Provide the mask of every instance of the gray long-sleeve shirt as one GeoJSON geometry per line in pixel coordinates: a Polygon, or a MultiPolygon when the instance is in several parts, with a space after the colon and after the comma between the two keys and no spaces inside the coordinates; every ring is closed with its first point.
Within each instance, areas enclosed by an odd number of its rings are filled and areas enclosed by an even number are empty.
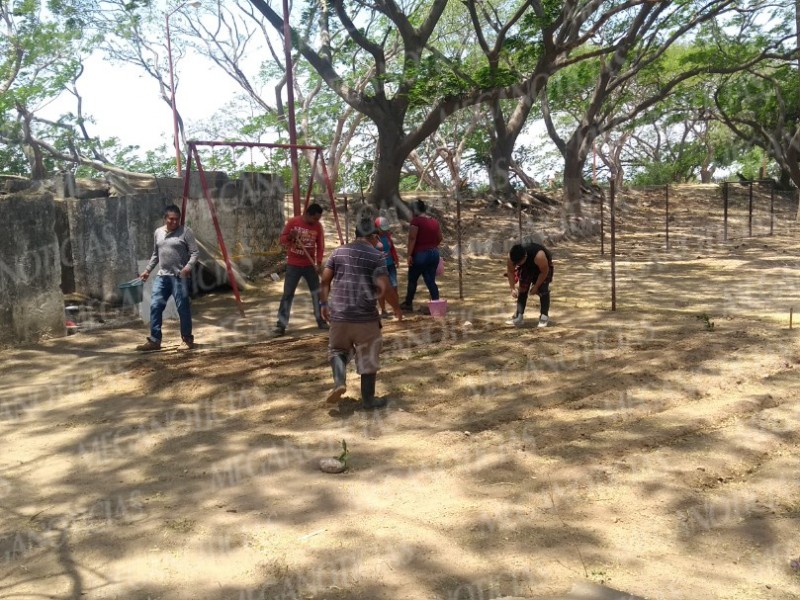
{"type": "Polygon", "coordinates": [[[166,225],[155,230],[154,237],[154,247],[152,256],[146,268],[146,272],[151,272],[157,264],[161,264],[157,276],[180,276],[181,269],[186,265],[193,266],[197,262],[199,255],[199,248],[192,231],[188,227],[182,226],[171,232],[167,232],[166,225]]]}

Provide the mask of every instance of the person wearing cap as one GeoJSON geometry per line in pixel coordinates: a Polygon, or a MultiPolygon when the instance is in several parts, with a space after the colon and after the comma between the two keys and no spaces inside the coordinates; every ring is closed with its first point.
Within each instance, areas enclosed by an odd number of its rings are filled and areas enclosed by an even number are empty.
{"type": "MultiPolygon", "coordinates": [[[[393,242],[389,221],[386,217],[380,216],[375,219],[375,225],[378,231],[378,241],[376,246],[383,254],[385,258],[388,274],[390,284],[396,293],[398,285],[397,274],[397,266],[399,259],[396,248],[393,242]]],[[[391,318],[392,315],[385,310],[386,297],[381,297],[379,300],[382,318],[391,318]]]]}
{"type": "Polygon", "coordinates": [[[397,296],[389,282],[384,256],[376,247],[378,232],[372,219],[367,217],[359,220],[356,226],[356,239],[352,242],[336,248],[327,260],[322,274],[320,290],[320,304],[322,315],[330,324],[328,357],[332,369],[334,385],[325,399],[329,403],[336,403],[346,391],[346,371],[348,362],[354,355],[357,372],[361,377],[361,396],[364,409],[381,408],[387,404],[387,399],[375,397],[376,378],[379,367],[379,354],[382,346],[381,323],[376,301],[385,297],[394,309],[398,320],[402,321],[402,314],[397,296]]]}

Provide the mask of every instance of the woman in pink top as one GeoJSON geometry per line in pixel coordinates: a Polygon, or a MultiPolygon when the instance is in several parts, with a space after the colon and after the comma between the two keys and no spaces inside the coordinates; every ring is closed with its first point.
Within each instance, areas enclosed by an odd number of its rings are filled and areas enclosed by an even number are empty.
{"type": "Polygon", "coordinates": [[[408,257],[408,284],[406,297],[401,309],[413,311],[413,301],[416,291],[419,277],[422,276],[429,291],[431,300],[439,300],[439,291],[435,279],[440,257],[438,247],[443,239],[439,223],[436,219],[427,214],[427,207],[422,200],[417,200],[410,205],[414,216],[410,223],[407,251],[408,257]]]}

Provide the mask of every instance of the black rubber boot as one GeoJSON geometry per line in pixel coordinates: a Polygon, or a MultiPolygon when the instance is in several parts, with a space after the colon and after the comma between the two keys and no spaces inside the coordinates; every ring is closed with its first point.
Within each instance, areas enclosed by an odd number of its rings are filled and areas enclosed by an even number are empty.
{"type": "Polygon", "coordinates": [[[346,357],[339,353],[330,359],[334,382],[334,387],[328,394],[326,401],[329,403],[336,403],[343,395],[346,391],[346,368],[347,364],[346,357]]]}
{"type": "Polygon", "coordinates": [[[363,405],[365,409],[375,409],[385,407],[387,403],[387,398],[376,398],[375,395],[376,379],[377,375],[374,373],[372,374],[361,374],[361,392],[363,405]]]}

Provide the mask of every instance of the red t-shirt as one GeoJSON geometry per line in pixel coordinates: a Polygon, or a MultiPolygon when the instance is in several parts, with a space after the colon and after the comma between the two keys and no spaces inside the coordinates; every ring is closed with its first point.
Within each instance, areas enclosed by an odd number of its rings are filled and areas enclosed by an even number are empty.
{"type": "Polygon", "coordinates": [[[416,239],[413,250],[413,253],[421,252],[438,247],[439,243],[440,227],[439,223],[435,218],[422,216],[417,216],[411,219],[410,225],[418,228],[416,239]]]}
{"type": "Polygon", "coordinates": [[[279,238],[280,243],[287,247],[287,263],[293,266],[304,267],[322,264],[324,252],[324,233],[320,222],[310,225],[304,221],[303,216],[296,216],[288,220],[279,238]],[[292,231],[296,232],[296,239],[300,241],[308,254],[314,262],[309,260],[302,248],[296,246],[296,242],[289,239],[289,235],[292,231]]]}

